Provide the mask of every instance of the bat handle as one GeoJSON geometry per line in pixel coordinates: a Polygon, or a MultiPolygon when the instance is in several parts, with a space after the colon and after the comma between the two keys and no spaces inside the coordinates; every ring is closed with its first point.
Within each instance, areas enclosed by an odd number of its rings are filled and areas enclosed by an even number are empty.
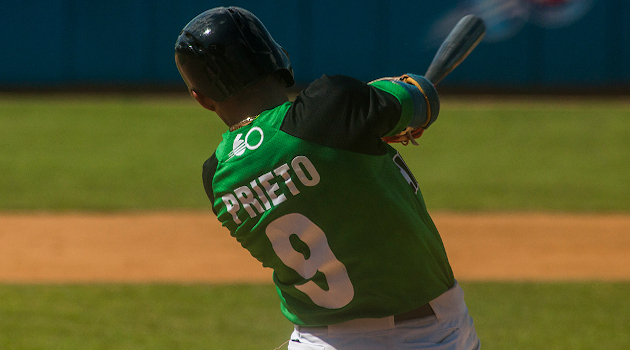
{"type": "Polygon", "coordinates": [[[431,82],[434,86],[438,84],[441,80],[442,79],[438,79],[438,74],[433,71],[427,71],[425,74],[425,78],[431,82]]]}

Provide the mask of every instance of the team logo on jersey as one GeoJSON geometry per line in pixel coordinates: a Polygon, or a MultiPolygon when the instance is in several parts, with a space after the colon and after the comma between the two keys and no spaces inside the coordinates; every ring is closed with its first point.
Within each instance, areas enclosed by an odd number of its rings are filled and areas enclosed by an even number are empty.
{"type": "Polygon", "coordinates": [[[264,139],[264,134],[261,128],[257,127],[252,127],[243,138],[243,133],[239,133],[236,137],[233,142],[233,149],[228,156],[228,160],[236,156],[240,156],[244,154],[247,150],[254,150],[260,147],[264,139]]]}

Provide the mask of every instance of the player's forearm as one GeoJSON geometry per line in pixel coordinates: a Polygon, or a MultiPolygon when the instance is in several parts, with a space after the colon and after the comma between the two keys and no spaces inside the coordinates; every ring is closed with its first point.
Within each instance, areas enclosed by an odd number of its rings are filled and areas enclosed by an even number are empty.
{"type": "Polygon", "coordinates": [[[408,74],[398,77],[383,78],[370,82],[370,85],[395,95],[401,104],[402,110],[400,121],[392,131],[383,138],[388,142],[406,142],[410,141],[415,143],[414,139],[419,137],[422,133],[424,129],[428,128],[437,118],[439,113],[440,105],[439,97],[435,88],[432,83],[422,76],[413,74],[408,74]]]}

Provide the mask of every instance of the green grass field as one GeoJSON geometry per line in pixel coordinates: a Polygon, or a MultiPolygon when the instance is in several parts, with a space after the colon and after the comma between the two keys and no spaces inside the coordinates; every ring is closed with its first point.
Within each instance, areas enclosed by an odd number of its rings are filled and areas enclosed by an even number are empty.
{"type": "MultiPolygon", "coordinates": [[[[279,312],[279,303],[273,285],[246,285],[224,286],[197,285],[0,285],[0,349],[82,349],[86,350],[135,349],[160,349],[272,350],[287,340],[293,326],[279,312]]],[[[484,349],[492,350],[549,349],[584,350],[588,349],[625,350],[630,348],[630,283],[503,283],[463,282],[462,286],[466,293],[467,302],[484,349]]]]}
{"type": "Polygon", "coordinates": [[[220,120],[211,117],[200,108],[195,108],[192,100],[180,98],[86,97],[28,97],[0,99],[0,208],[4,210],[113,210],[205,207],[207,201],[201,185],[201,167],[204,160],[209,156],[220,139],[220,120]]]}
{"type": "MultiPolygon", "coordinates": [[[[112,211],[210,208],[201,185],[201,165],[218,143],[226,126],[185,96],[22,96],[0,96],[0,211],[112,211]]],[[[445,98],[440,118],[420,140],[420,147],[398,147],[419,180],[430,210],[498,211],[630,212],[630,102],[609,100],[501,101],[445,98]]],[[[281,315],[272,285],[0,285],[0,349],[274,349],[287,339],[291,326],[281,315]]],[[[630,349],[630,283],[493,283],[460,281],[467,294],[467,301],[485,349],[630,349]]]]}
{"type": "MultiPolygon", "coordinates": [[[[89,96],[44,96],[0,97],[0,210],[146,210],[170,208],[209,208],[201,183],[201,165],[212,153],[226,128],[218,118],[203,109],[187,96],[119,97],[97,97],[89,96]]],[[[439,119],[420,140],[420,147],[398,147],[418,179],[430,209],[507,211],[522,210],[588,211],[630,211],[630,165],[630,103],[607,100],[555,102],[526,102],[457,100],[445,99],[439,119]]]]}

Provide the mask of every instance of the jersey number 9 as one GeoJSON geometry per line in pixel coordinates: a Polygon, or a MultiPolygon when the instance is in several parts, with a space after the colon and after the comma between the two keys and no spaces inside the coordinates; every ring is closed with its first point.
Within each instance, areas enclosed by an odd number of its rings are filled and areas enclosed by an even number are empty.
{"type": "Polygon", "coordinates": [[[324,274],[329,288],[324,290],[311,280],[301,285],[297,285],[296,288],[306,294],[316,305],[330,309],[339,309],[350,303],[354,296],[354,289],[347,272],[345,265],[338,260],[329,246],[325,233],[314,223],[302,214],[292,213],[278,218],[269,224],[266,230],[266,234],[270,240],[274,250],[283,263],[294,270],[305,279],[312,279],[318,271],[324,274]],[[309,247],[310,253],[308,258],[294,248],[289,237],[294,234],[309,247]]]}

